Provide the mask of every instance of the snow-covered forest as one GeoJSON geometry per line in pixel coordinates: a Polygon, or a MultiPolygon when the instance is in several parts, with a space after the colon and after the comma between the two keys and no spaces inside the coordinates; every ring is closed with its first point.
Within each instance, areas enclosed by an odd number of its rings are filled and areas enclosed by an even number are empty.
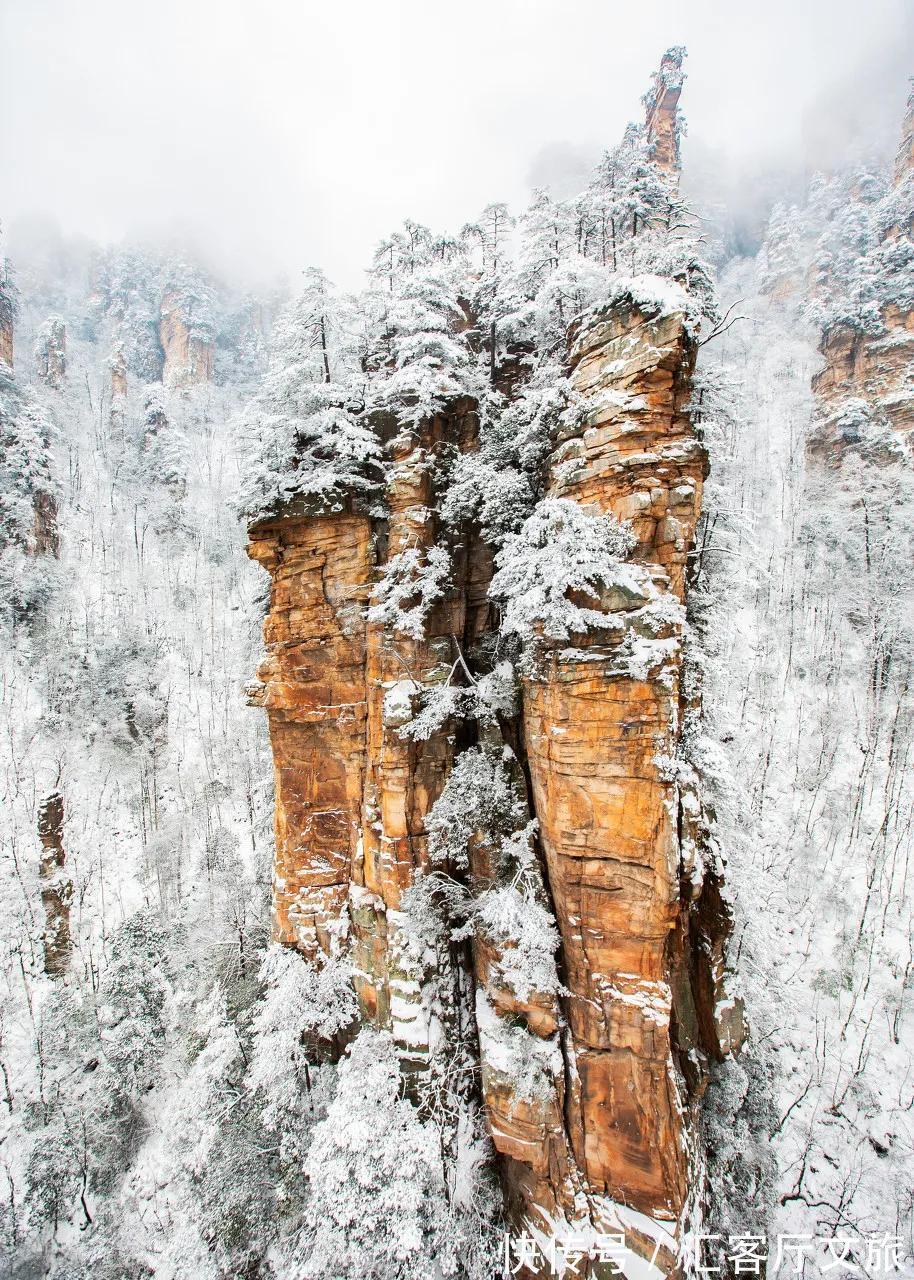
{"type": "Polygon", "coordinates": [[[868,158],[806,175],[803,199],[770,200],[766,225],[741,238],[699,182],[680,184],[684,49],[671,48],[649,84],[642,117],[614,137],[578,195],[535,190],[524,208],[493,202],[467,223],[436,231],[409,219],[379,243],[357,293],[335,286],[317,263],[288,287],[248,291],[200,260],[145,240],[105,246],[63,236],[0,255],[0,1272],[19,1280],[404,1280],[565,1275],[657,1280],[715,1275],[914,1277],[914,462],[914,92],[895,138],[873,138],[868,158]],[[589,840],[612,849],[610,882],[589,840]]]}

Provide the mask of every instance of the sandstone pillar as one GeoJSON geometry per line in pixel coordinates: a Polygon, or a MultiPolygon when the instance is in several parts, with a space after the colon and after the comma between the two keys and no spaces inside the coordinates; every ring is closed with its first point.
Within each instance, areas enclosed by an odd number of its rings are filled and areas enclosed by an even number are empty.
{"type": "Polygon", "coordinates": [[[67,369],[66,342],[66,326],[63,320],[58,317],[52,317],[43,325],[36,343],[35,353],[38,365],[38,376],[54,389],[60,389],[67,369]]]}
{"type": "Polygon", "coordinates": [[[540,673],[525,682],[523,720],[536,810],[562,942],[573,1083],[565,1108],[570,1138],[593,1220],[608,1222],[621,1205],[669,1229],[666,1264],[673,1265],[675,1229],[690,1190],[688,1091],[674,1059],[672,978],[682,963],[671,953],[685,909],[680,889],[679,794],[670,767],[680,732],[679,687],[686,563],[700,509],[706,458],[684,411],[696,352],[682,314],[623,300],[579,335],[571,351],[572,381],[585,398],[585,423],[558,445],[551,459],[549,493],[630,522],[638,542],[632,558],[643,567],[641,590],[612,594],[598,604],[606,612],[606,626],[549,655],[540,673]]]}
{"type": "Polygon", "coordinates": [[[190,327],[182,311],[182,300],[180,294],[170,291],[162,300],[159,330],[160,340],[164,354],[163,381],[165,385],[174,388],[186,388],[212,381],[214,361],[214,346],[212,341],[205,340],[190,327]]]}
{"type": "Polygon", "coordinates": [[[72,944],[70,929],[70,906],[73,889],[65,868],[65,850],[63,838],[64,820],[64,801],[60,792],[54,791],[43,799],[39,807],[37,826],[41,849],[39,873],[41,884],[41,894],[46,920],[43,936],[45,972],[51,977],[61,978],[68,969],[72,944]]]}
{"type": "Polygon", "coordinates": [[[678,186],[680,165],[678,106],[684,78],[682,67],[684,49],[674,48],[667,51],[662,58],[659,71],[655,73],[652,85],[643,99],[645,108],[645,132],[653,162],[678,186]]]}

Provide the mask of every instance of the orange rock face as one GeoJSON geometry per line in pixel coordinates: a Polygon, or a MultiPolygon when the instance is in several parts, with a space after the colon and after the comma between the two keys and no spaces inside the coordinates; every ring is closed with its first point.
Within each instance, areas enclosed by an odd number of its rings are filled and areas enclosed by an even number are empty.
{"type": "Polygon", "coordinates": [[[168,293],[162,300],[159,330],[160,340],[164,354],[163,381],[169,387],[184,388],[212,381],[214,361],[213,343],[203,341],[190,331],[181,313],[180,300],[178,294],[168,293]]]}
{"type": "MultiPolygon", "coordinates": [[[[557,431],[539,480],[539,496],[564,499],[627,523],[635,538],[628,586],[579,602],[603,615],[598,625],[565,645],[543,646],[497,714],[443,715],[412,732],[413,718],[442,689],[465,694],[493,670],[501,615],[489,598],[494,552],[475,525],[444,525],[441,483],[459,456],[480,448],[477,405],[463,398],[411,428],[381,419],[374,424],[386,443],[384,518],[350,512],[313,516],[294,506],[251,529],[250,553],[271,574],[272,592],[264,633],[267,650],[251,700],[268,711],[276,784],[274,936],[316,960],[338,948],[349,954],[363,1022],[392,1031],[406,1076],[428,1081],[458,1060],[469,1062],[497,1156],[507,1216],[517,1227],[551,1235],[625,1230],[627,1245],[672,1278],[690,1205],[699,1197],[697,1114],[709,1063],[740,1047],[742,1009],[724,993],[724,948],[730,922],[714,860],[703,858],[708,834],[695,773],[676,759],[684,718],[697,713],[698,694],[681,692],[688,568],[701,506],[707,459],[686,412],[696,354],[683,296],[672,287],[654,303],[625,293],[569,336],[566,372],[584,411],[557,431]],[[517,884],[519,875],[559,941],[553,972],[532,961],[537,981],[517,980],[515,939],[477,922],[456,930],[444,906],[444,933],[415,947],[415,902],[443,879],[468,900],[517,884]],[[441,853],[435,804],[459,787],[485,789],[485,778],[460,770],[475,758],[497,773],[526,852],[506,873],[501,837],[480,816],[461,853],[441,853]],[[399,564],[428,567],[446,553],[448,586],[409,630],[378,604],[399,564]]],[[[678,179],[678,125],[682,50],[668,53],[645,101],[651,154],[673,183],[678,179]]],[[[521,349],[493,373],[497,392],[509,402],[523,392],[528,367],[521,349]]]]}
{"type": "Polygon", "coordinates": [[[535,803],[563,945],[568,1019],[579,1083],[567,1106],[575,1159],[589,1189],[656,1218],[675,1221],[683,1208],[689,1184],[685,1085],[673,1064],[670,946],[683,911],[680,886],[679,795],[664,763],[675,753],[680,719],[678,688],[686,562],[700,509],[705,457],[683,412],[695,355],[680,315],[653,316],[625,303],[580,336],[571,353],[572,380],[586,398],[582,431],[559,445],[552,459],[550,492],[629,521],[639,541],[633,557],[645,567],[643,595],[608,601],[607,628],[553,653],[542,676],[525,684],[524,719],[535,803]]]}
{"type": "Polygon", "coordinates": [[[844,325],[832,327],[823,335],[820,349],[826,361],[825,368],[813,379],[813,387],[826,413],[820,431],[814,439],[812,452],[836,458],[846,445],[858,443],[852,429],[842,431],[841,409],[850,400],[861,401],[897,435],[904,438],[914,431],[914,386],[910,372],[914,358],[914,312],[901,312],[895,307],[887,307],[883,314],[886,332],[875,337],[844,325]]]}
{"type": "Polygon", "coordinates": [[[127,366],[123,351],[119,349],[112,356],[110,364],[111,388],[110,386],[112,402],[123,400],[127,395],[127,366]]]}
{"type": "Polygon", "coordinates": [[[272,574],[271,609],[264,628],[268,655],[257,673],[261,682],[251,700],[267,709],[275,769],[275,809],[274,936],[310,955],[331,950],[347,903],[353,864],[358,859],[361,842],[367,700],[365,611],[373,565],[371,530],[367,518],[343,515],[322,518],[290,519],[253,529],[249,553],[272,574]]]}
{"type": "Polygon", "coordinates": [[[35,555],[52,555],[56,557],[60,556],[60,538],[58,524],[58,504],[55,494],[42,490],[34,494],[33,549],[35,555]]]}

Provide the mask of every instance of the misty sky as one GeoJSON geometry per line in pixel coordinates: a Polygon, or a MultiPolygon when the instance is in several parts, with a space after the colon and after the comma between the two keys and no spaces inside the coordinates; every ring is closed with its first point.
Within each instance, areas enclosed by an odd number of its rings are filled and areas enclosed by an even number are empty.
{"type": "Polygon", "coordinates": [[[490,200],[524,201],[531,181],[559,180],[620,136],[667,45],[686,44],[688,77],[682,103],[689,123],[689,148],[720,151],[720,163],[749,172],[756,160],[827,162],[851,137],[900,120],[914,58],[914,0],[687,0],[627,0],[357,0],[319,4],[303,0],[0,0],[0,215],[14,242],[16,219],[35,212],[54,214],[64,231],[106,240],[137,235],[179,234],[199,246],[227,276],[250,279],[316,262],[341,284],[355,285],[377,239],[407,215],[442,229],[456,229],[490,200]]]}

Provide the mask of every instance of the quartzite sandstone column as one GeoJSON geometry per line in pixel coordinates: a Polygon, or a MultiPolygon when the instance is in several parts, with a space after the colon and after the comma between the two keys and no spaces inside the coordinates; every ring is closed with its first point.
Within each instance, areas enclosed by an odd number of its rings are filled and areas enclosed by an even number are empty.
{"type": "Polygon", "coordinates": [[[581,332],[571,352],[572,381],[585,398],[585,423],[553,453],[549,493],[630,522],[638,541],[632,558],[642,567],[640,590],[614,592],[598,603],[606,613],[606,627],[548,654],[541,675],[527,680],[524,693],[526,737],[535,804],[562,941],[574,1075],[566,1110],[571,1140],[588,1196],[602,1196],[673,1226],[690,1191],[684,1085],[672,1058],[670,942],[680,913],[680,852],[677,834],[678,794],[668,768],[679,734],[679,686],[685,567],[700,509],[705,457],[684,410],[696,351],[681,312],[666,313],[624,301],[581,332]]]}

